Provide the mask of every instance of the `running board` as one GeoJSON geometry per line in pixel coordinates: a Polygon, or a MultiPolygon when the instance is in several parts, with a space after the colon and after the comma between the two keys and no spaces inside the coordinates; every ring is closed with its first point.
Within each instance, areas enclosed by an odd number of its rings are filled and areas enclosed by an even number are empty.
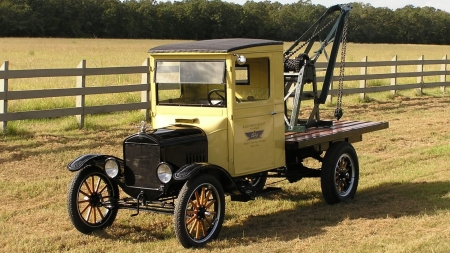
{"type": "Polygon", "coordinates": [[[267,187],[260,191],[256,192],[249,191],[245,194],[235,195],[231,195],[231,201],[246,202],[253,200],[257,197],[267,195],[281,191],[281,188],[275,187],[267,187]]]}

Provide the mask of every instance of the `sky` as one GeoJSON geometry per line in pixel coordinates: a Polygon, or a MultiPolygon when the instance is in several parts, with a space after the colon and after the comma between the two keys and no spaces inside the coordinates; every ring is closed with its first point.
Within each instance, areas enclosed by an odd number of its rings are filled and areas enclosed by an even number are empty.
{"type": "MultiPolygon", "coordinates": [[[[418,7],[423,7],[428,6],[443,10],[443,11],[450,12],[450,0],[379,0],[375,1],[353,0],[349,1],[331,0],[311,0],[312,4],[318,5],[319,4],[328,7],[338,4],[346,3],[351,2],[357,2],[368,3],[374,7],[387,7],[393,10],[398,9],[396,8],[401,8],[407,5],[412,5],[418,7]]],[[[285,4],[297,2],[297,0],[268,0],[272,2],[277,1],[283,4],[285,4]]],[[[243,5],[247,0],[221,0],[224,1],[231,2],[243,5]]],[[[262,0],[252,0],[256,2],[264,0],[262,0]]]]}

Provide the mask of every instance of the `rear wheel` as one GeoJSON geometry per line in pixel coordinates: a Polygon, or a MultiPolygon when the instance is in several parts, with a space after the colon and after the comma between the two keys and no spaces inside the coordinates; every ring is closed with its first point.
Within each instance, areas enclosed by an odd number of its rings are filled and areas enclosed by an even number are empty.
{"type": "Polygon", "coordinates": [[[263,172],[263,173],[256,174],[251,176],[248,176],[245,178],[249,183],[253,191],[261,191],[264,187],[266,183],[268,174],[267,172],[263,172]]]}
{"type": "Polygon", "coordinates": [[[328,204],[335,204],[341,201],[348,201],[354,198],[357,189],[359,178],[359,165],[356,152],[351,144],[346,142],[339,142],[332,145],[327,151],[322,164],[321,177],[321,185],[323,197],[328,204]]]}
{"type": "Polygon", "coordinates": [[[109,179],[101,169],[96,167],[85,167],[76,173],[72,181],[69,188],[67,203],[69,216],[75,228],[83,233],[89,233],[95,230],[99,230],[111,225],[116,217],[118,210],[113,204],[113,199],[118,199],[119,195],[119,192],[117,184],[109,179]]]}
{"type": "Polygon", "coordinates": [[[179,241],[185,248],[202,246],[211,240],[216,239],[222,226],[225,210],[225,201],[223,188],[216,178],[207,174],[203,174],[188,180],[183,187],[178,197],[178,202],[175,208],[174,222],[176,235],[179,241]]]}

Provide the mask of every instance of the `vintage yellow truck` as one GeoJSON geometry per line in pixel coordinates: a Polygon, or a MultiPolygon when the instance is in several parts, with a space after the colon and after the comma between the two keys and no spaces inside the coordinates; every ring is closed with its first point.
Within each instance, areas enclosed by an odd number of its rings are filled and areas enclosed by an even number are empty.
{"type": "MultiPolygon", "coordinates": [[[[308,31],[312,34],[309,39],[301,38],[287,51],[283,51],[283,42],[263,39],[219,39],[162,45],[149,50],[151,79],[151,127],[142,122],[140,131],[125,138],[123,142],[123,158],[102,154],[85,154],[68,163],[68,170],[76,172],[69,189],[67,201],[69,216],[75,228],[84,234],[112,225],[119,208],[136,210],[135,216],[141,211],[163,212],[174,215],[175,234],[183,247],[198,247],[218,237],[225,215],[226,195],[231,196],[231,201],[250,201],[259,195],[279,191],[274,187],[265,187],[266,179],[272,177],[285,178],[292,183],[306,177],[319,177],[324,198],[327,203],[332,204],[353,199],[357,189],[359,176],[359,167],[357,155],[351,143],[361,141],[364,133],[388,128],[388,122],[360,122],[356,121],[320,120],[319,105],[324,103],[332,78],[338,51],[342,43],[345,57],[345,39],[348,14],[351,8],[347,5],[332,6],[308,31]],[[328,58],[328,65],[321,91],[317,88],[315,63],[328,44],[333,46],[328,58]],[[312,98],[314,105],[310,117],[304,120],[298,119],[301,101],[312,98]],[[322,164],[319,168],[309,168],[302,163],[307,158],[314,158],[322,164]],[[302,53],[292,59],[301,41],[306,48],[302,53]],[[320,48],[313,53],[309,53],[314,42],[320,42],[320,48]],[[126,197],[119,197],[119,187],[126,193],[126,197]],[[328,26],[330,31],[323,36],[323,26],[328,26]],[[328,22],[328,17],[337,12],[336,16],[328,22]]],[[[338,119],[343,115],[339,103],[335,114],[338,119]]]]}

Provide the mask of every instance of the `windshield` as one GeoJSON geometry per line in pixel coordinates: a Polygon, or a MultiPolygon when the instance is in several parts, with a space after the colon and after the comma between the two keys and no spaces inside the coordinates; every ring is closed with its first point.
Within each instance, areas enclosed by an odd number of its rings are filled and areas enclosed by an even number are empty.
{"type": "Polygon", "coordinates": [[[179,105],[202,106],[215,106],[226,107],[225,77],[225,61],[156,61],[156,68],[155,79],[158,97],[157,104],[162,105],[179,105]]]}

